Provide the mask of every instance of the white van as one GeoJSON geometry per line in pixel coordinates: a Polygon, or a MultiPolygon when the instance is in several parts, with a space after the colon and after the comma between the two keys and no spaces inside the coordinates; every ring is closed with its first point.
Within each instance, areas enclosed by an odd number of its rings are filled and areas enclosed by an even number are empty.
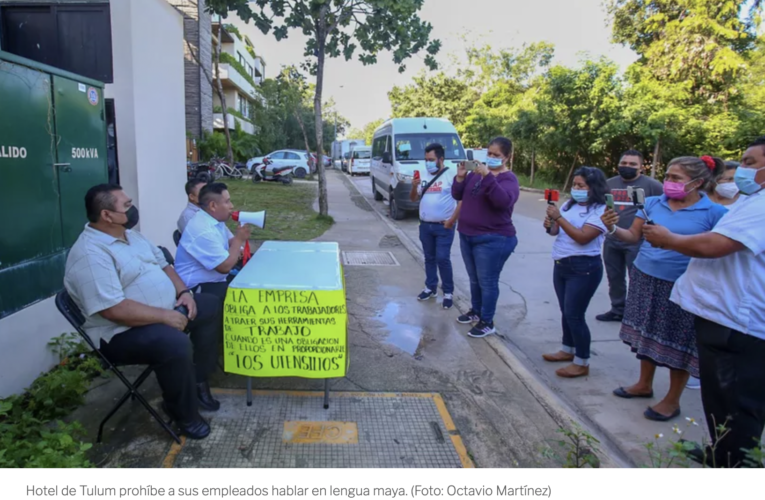
{"type": "Polygon", "coordinates": [[[352,176],[359,174],[365,174],[369,175],[370,171],[371,155],[372,146],[353,146],[350,152],[348,163],[348,173],[352,176]]]}
{"type": "Polygon", "coordinates": [[[410,212],[419,211],[419,202],[410,202],[411,183],[415,170],[425,171],[425,150],[428,145],[435,143],[441,144],[445,151],[445,165],[451,170],[456,170],[459,162],[466,160],[466,154],[456,129],[449,120],[437,118],[399,118],[386,121],[375,131],[372,148],[371,176],[372,188],[376,201],[388,200],[391,219],[401,220],[410,212]]]}

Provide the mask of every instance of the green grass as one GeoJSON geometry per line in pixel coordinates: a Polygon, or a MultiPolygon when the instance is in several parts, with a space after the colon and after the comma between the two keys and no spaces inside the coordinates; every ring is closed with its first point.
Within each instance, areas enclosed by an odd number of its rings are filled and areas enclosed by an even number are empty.
{"type": "MultiPolygon", "coordinates": [[[[328,216],[323,217],[313,210],[313,204],[317,195],[317,185],[297,183],[287,186],[278,183],[264,182],[255,184],[248,180],[237,180],[227,179],[226,182],[236,211],[267,211],[266,229],[253,228],[251,240],[309,241],[320,236],[332,226],[334,220],[328,216]]],[[[234,231],[237,223],[229,220],[229,228],[234,231]]]]}

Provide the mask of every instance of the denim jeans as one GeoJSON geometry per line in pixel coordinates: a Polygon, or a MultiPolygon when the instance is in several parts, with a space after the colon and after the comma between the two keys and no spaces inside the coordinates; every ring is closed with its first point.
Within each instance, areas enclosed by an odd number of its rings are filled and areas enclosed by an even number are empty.
{"type": "Polygon", "coordinates": [[[438,286],[438,273],[440,273],[444,294],[452,294],[454,290],[453,271],[450,256],[455,233],[454,229],[447,229],[441,224],[426,222],[422,221],[419,228],[421,241],[425,259],[426,277],[425,286],[432,291],[436,291],[438,286]]]}
{"type": "Polygon", "coordinates": [[[480,315],[481,320],[492,324],[496,309],[499,294],[499,277],[506,261],[516,248],[518,241],[516,236],[511,237],[495,234],[487,234],[474,236],[460,235],[460,245],[463,258],[470,281],[472,310],[480,315]]]}
{"type": "Polygon", "coordinates": [[[574,256],[555,261],[554,273],[553,277],[555,290],[562,314],[563,346],[562,351],[575,355],[574,363],[585,366],[589,365],[591,335],[585,317],[588,306],[603,277],[603,264],[600,256],[574,256]]]}

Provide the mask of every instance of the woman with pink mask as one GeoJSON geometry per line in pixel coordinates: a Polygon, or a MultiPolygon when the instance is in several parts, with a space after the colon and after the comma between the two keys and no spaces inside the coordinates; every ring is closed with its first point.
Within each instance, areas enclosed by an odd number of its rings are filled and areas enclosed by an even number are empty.
{"type": "MultiPolygon", "coordinates": [[[[645,418],[656,421],[667,421],[680,415],[680,398],[690,376],[700,377],[694,325],[694,317],[669,300],[674,283],[686,270],[691,258],[674,251],[654,247],[644,241],[630,275],[630,283],[620,337],[628,345],[640,361],[640,376],[636,384],[615,389],[613,394],[624,399],[653,398],[653,381],[657,366],[670,369],[670,389],[662,400],[644,411],[645,418]]],[[[709,157],[681,157],[670,161],[664,183],[664,195],[647,198],[644,211],[640,211],[630,229],[617,228],[618,214],[608,209],[601,218],[609,232],[626,243],[638,243],[643,239],[643,224],[658,224],[677,234],[692,235],[710,231],[728,210],[724,207],[712,202],[706,193],[709,183],[722,172],[725,166],[709,157]]]]}

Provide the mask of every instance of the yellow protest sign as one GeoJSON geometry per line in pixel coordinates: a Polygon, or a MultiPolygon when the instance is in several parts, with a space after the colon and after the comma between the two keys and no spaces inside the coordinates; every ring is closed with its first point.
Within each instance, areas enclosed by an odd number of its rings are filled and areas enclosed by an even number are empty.
{"type": "Polygon", "coordinates": [[[224,319],[224,337],[225,371],[252,377],[277,377],[294,376],[308,378],[327,378],[344,377],[348,364],[347,341],[347,316],[344,290],[277,290],[230,288],[225,302],[224,319]]]}

